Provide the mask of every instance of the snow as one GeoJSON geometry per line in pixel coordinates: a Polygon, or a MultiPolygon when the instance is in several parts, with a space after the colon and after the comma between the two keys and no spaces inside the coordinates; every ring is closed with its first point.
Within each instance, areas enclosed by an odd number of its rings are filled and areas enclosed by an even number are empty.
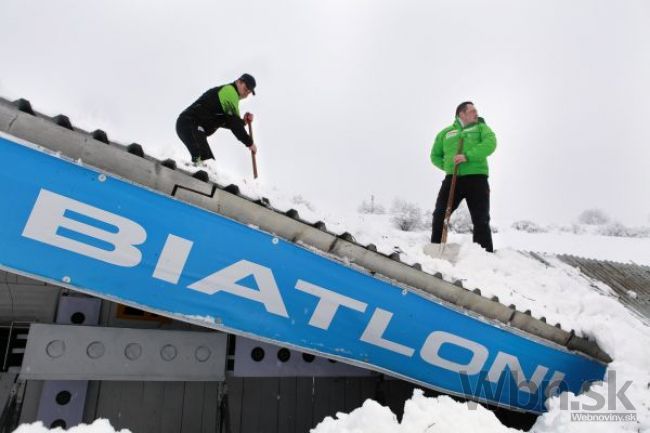
{"type": "Polygon", "coordinates": [[[524,251],[541,251],[550,253],[563,254],[569,253],[573,255],[595,259],[619,262],[630,262],[642,265],[650,265],[650,238],[640,238],[605,236],[596,234],[550,233],[541,234],[535,233],[524,233],[513,230],[509,230],[496,235],[496,240],[512,248],[524,251]]]}
{"type": "Polygon", "coordinates": [[[91,425],[82,424],[71,428],[67,430],[61,428],[49,429],[43,426],[42,422],[36,422],[32,424],[24,424],[18,427],[13,433],[47,433],[45,432],[60,433],[66,431],[70,433],[131,433],[131,431],[127,429],[123,429],[118,431],[113,428],[108,420],[104,419],[97,419],[91,425]]]}
{"type": "Polygon", "coordinates": [[[328,416],[311,432],[315,433],[362,433],[366,432],[381,433],[401,433],[411,432],[415,433],[458,432],[473,432],[490,433],[513,432],[519,431],[504,427],[492,412],[479,405],[472,411],[468,411],[466,404],[460,403],[447,396],[432,398],[424,397],[421,390],[416,390],[412,398],[405,403],[403,419],[399,424],[395,415],[387,408],[370,399],[365,401],[362,406],[349,414],[339,414],[336,420],[328,416]]]}
{"type": "MultiPolygon", "coordinates": [[[[643,319],[633,314],[618,301],[611,288],[582,274],[576,269],[551,256],[546,258],[548,265],[533,258],[520,250],[579,255],[586,257],[650,265],[650,238],[616,238],[586,233],[581,235],[561,232],[525,233],[511,229],[501,230],[494,235],[495,253],[489,254],[471,242],[471,235],[450,234],[449,242],[460,244],[458,257],[452,262],[429,257],[421,250],[428,242],[428,229],[410,232],[400,231],[391,224],[391,214],[379,215],[320,211],[303,197],[287,195],[258,180],[244,179],[227,174],[211,160],[205,168],[220,185],[237,184],[243,194],[253,198],[268,197],[275,208],[285,211],[291,208],[298,210],[301,218],[310,221],[324,220],[329,231],[337,233],[348,231],[362,244],[373,243],[383,252],[399,251],[405,263],[422,263],[424,271],[431,273],[441,272],[446,280],[462,280],[466,289],[480,288],[484,296],[498,296],[503,305],[515,304],[520,311],[530,309],[534,317],[546,317],[549,324],[560,323],[564,329],[574,329],[577,334],[593,338],[613,359],[607,370],[607,379],[616,378],[616,382],[598,382],[590,388],[614,409],[600,408],[597,413],[633,413],[638,421],[600,422],[571,421],[573,404],[595,405],[595,397],[585,394],[575,397],[566,393],[547,401],[548,412],[539,417],[531,431],[539,433],[552,432],[650,432],[650,329],[643,319]],[[632,381],[624,394],[635,408],[629,411],[616,398],[616,393],[628,381],[632,381]]],[[[427,398],[418,389],[406,403],[403,418],[400,423],[390,409],[370,400],[349,414],[339,413],[335,418],[327,417],[311,432],[316,433],[412,433],[453,431],[490,433],[516,431],[502,425],[492,412],[475,403],[460,403],[446,396],[427,398]]],[[[104,419],[89,426],[81,426],[70,432],[114,432],[104,419]]],[[[15,433],[28,433],[49,431],[37,424],[20,427],[15,433]]]]}

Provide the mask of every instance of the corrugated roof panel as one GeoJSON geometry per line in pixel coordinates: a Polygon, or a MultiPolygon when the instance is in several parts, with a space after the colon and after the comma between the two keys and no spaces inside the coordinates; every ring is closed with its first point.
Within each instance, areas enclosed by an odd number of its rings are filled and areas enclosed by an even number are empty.
{"type": "Polygon", "coordinates": [[[639,314],[648,322],[650,322],[650,267],[634,264],[630,264],[596,260],[567,255],[562,255],[557,257],[569,265],[578,267],[584,274],[607,285],[614,290],[619,297],[622,304],[639,314]]]}

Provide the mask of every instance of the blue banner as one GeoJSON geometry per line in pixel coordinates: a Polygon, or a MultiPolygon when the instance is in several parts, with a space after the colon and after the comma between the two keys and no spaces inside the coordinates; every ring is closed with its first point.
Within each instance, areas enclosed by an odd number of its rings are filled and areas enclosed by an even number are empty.
{"type": "Polygon", "coordinates": [[[562,389],[579,393],[584,382],[603,379],[605,368],[603,364],[550,343],[543,343],[513,330],[469,315],[420,292],[405,289],[264,232],[93,169],[54,156],[3,133],[0,137],[1,162],[0,267],[179,319],[331,357],[391,374],[443,392],[470,397],[497,405],[542,413],[545,396],[562,389]]]}

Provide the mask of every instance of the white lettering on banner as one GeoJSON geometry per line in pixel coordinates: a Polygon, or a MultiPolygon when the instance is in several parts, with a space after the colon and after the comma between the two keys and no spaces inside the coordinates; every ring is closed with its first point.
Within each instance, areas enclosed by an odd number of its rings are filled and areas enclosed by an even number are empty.
{"type": "Polygon", "coordinates": [[[241,260],[221,270],[214,273],[203,279],[187,287],[210,295],[212,295],[220,291],[225,291],[244,298],[262,303],[268,312],[284,317],[289,317],[284,303],[272,273],[271,269],[246,260],[241,260]],[[236,283],[242,279],[252,275],[259,289],[259,290],[252,289],[236,283]]]}
{"type": "MultiPolygon", "coordinates": [[[[23,231],[22,236],[118,266],[129,267],[137,266],[142,261],[142,254],[136,246],[141,244],[148,238],[145,229],[134,221],[41,188],[23,231]],[[57,234],[60,227],[109,244],[114,249],[108,250],[57,234]],[[64,216],[67,210],[115,227],[117,231],[110,231],[64,216]]],[[[271,269],[248,260],[240,260],[188,286],[188,288],[210,296],[223,291],[239,297],[263,304],[267,312],[290,319],[282,296],[271,269]],[[258,290],[237,283],[243,279],[252,275],[258,290]]],[[[421,358],[429,364],[452,372],[473,375],[480,373],[484,369],[489,353],[487,348],[479,343],[448,332],[438,330],[430,333],[420,349],[421,358]],[[440,349],[445,344],[451,344],[471,352],[471,359],[465,363],[454,362],[440,356],[440,349]]],[[[328,331],[340,306],[362,313],[366,312],[368,304],[298,278],[295,289],[320,298],[309,320],[309,325],[328,331]]],[[[151,277],[177,285],[195,242],[169,233],[151,277]]],[[[505,369],[509,369],[519,389],[534,395],[550,369],[542,365],[537,365],[529,381],[524,374],[520,361],[516,356],[500,351],[488,370],[486,381],[497,384],[505,369]]],[[[412,357],[415,349],[383,337],[393,317],[392,312],[376,307],[359,340],[407,357],[412,357]]],[[[564,373],[555,371],[545,392],[547,396],[556,389],[564,377],[564,373]]]]}
{"type": "Polygon", "coordinates": [[[310,294],[319,297],[320,299],[309,321],[309,325],[326,330],[328,329],[340,305],[364,313],[368,304],[356,300],[338,293],[298,279],[295,287],[299,290],[310,294]]]}
{"type": "Polygon", "coordinates": [[[413,355],[414,351],[415,350],[409,347],[383,338],[383,334],[387,328],[392,317],[393,313],[380,308],[376,308],[360,340],[383,348],[409,357],[413,355]]]}
{"type": "Polygon", "coordinates": [[[564,379],[565,375],[562,371],[555,371],[552,376],[545,390],[544,394],[545,398],[548,398],[555,395],[561,384],[564,379]]]}
{"type": "Polygon", "coordinates": [[[153,277],[173,284],[177,284],[181,275],[190,252],[193,246],[193,242],[175,235],[169,234],[154,270],[153,277]]]}
{"type": "Polygon", "coordinates": [[[137,266],[142,258],[140,250],[134,246],[141,244],[146,240],[147,234],[143,227],[131,220],[44,189],[41,189],[23,231],[22,236],[77,253],[118,266],[131,267],[137,266]],[[57,234],[58,228],[64,228],[105,242],[113,246],[111,251],[57,234]],[[111,225],[117,228],[117,232],[110,232],[94,226],[64,216],[66,209],[111,225]]]}
{"type": "Polygon", "coordinates": [[[539,386],[542,382],[548,370],[548,368],[542,365],[538,365],[529,382],[526,378],[518,359],[511,355],[503,352],[499,352],[496,357],[487,375],[487,380],[494,383],[498,383],[499,379],[507,367],[510,370],[513,378],[518,388],[530,390],[530,393],[536,393],[539,386]]]}
{"type": "Polygon", "coordinates": [[[473,375],[480,372],[487,359],[489,353],[487,348],[480,344],[447,332],[441,331],[433,331],[427,338],[420,352],[421,357],[430,364],[452,371],[469,375],[473,375]],[[443,344],[452,344],[468,350],[472,352],[472,357],[468,363],[463,364],[450,361],[441,357],[439,351],[443,344]]]}

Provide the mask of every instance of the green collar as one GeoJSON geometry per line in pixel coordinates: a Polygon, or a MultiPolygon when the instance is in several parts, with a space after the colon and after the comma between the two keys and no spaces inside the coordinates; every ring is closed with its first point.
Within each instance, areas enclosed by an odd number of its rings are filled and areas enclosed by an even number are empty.
{"type": "Polygon", "coordinates": [[[463,127],[459,118],[457,117],[456,117],[453,125],[455,129],[459,129],[460,130],[482,123],[484,124],[485,122],[484,118],[480,117],[478,117],[478,119],[476,123],[471,123],[473,124],[466,125],[463,127]]]}

